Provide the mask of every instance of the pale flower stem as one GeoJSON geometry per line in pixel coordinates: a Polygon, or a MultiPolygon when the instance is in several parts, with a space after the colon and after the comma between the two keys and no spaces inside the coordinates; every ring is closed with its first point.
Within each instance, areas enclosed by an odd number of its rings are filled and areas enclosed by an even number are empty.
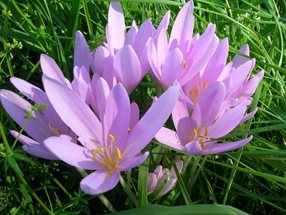
{"type": "Polygon", "coordinates": [[[98,197],[101,201],[108,209],[109,211],[113,213],[114,212],[118,212],[116,210],[107,198],[102,194],[98,196],[98,197]]]}
{"type": "Polygon", "coordinates": [[[207,159],[207,156],[204,156],[203,161],[202,159],[201,165],[198,161],[197,165],[198,167],[196,172],[192,179],[190,189],[191,191],[193,187],[202,169],[202,168],[204,165],[207,159]]]}
{"type": "MultiPolygon", "coordinates": [[[[117,211],[113,206],[109,200],[102,194],[97,196],[100,200],[106,207],[109,211],[113,213],[113,212],[117,212],[117,211]]],[[[77,170],[80,174],[82,177],[86,177],[88,175],[86,171],[83,169],[77,168],[77,170]]]]}
{"type": "Polygon", "coordinates": [[[138,202],[135,195],[132,191],[128,185],[122,177],[121,175],[120,178],[120,183],[122,186],[124,190],[128,196],[131,201],[132,199],[133,204],[134,202],[135,207],[138,207],[138,202]]]}

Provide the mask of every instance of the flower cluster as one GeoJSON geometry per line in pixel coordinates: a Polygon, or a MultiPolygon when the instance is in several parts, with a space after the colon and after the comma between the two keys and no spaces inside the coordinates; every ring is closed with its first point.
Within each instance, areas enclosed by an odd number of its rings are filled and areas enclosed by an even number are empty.
{"type": "MultiPolygon", "coordinates": [[[[263,76],[263,70],[250,79],[250,75],[255,63],[255,59],[249,59],[249,49],[247,45],[243,46],[231,62],[227,63],[228,49],[228,39],[219,40],[215,33],[215,24],[210,24],[202,35],[197,34],[193,35],[194,22],[193,9],[193,2],[189,1],[180,11],[174,23],[169,40],[167,35],[170,13],[166,13],[156,30],[148,18],[139,29],[134,20],[130,29],[126,31],[124,17],[120,3],[112,2],[109,9],[106,31],[106,42],[91,52],[84,37],[80,31],[76,32],[74,50],[73,81],[66,79],[56,62],[47,55],[41,54],[40,63],[43,73],[42,79],[44,90],[16,77],[11,77],[11,82],[27,99],[20,96],[13,92],[2,89],[0,93],[2,105],[15,122],[24,129],[27,135],[11,130],[12,135],[23,143],[23,149],[28,153],[46,159],[55,160],[59,159],[77,168],[95,171],[83,179],[80,184],[83,191],[88,194],[97,195],[112,189],[117,185],[121,172],[129,170],[141,164],[148,156],[149,152],[140,153],[154,137],[161,143],[183,152],[193,155],[215,154],[239,148],[250,141],[252,136],[236,142],[218,143],[218,139],[225,136],[241,123],[253,117],[257,110],[246,115],[247,106],[252,102],[252,96],[263,76]],[[166,90],[152,105],[140,119],[138,105],[134,102],[130,102],[128,95],[136,88],[148,71],[156,84],[166,90]],[[163,127],[171,113],[176,131],[163,127]]],[[[166,169],[159,165],[154,172],[149,174],[149,194],[159,189],[158,198],[168,192],[175,184],[177,179],[173,169],[168,177],[166,169]]],[[[178,161],[177,168],[181,172],[183,161],[178,161]]]]}

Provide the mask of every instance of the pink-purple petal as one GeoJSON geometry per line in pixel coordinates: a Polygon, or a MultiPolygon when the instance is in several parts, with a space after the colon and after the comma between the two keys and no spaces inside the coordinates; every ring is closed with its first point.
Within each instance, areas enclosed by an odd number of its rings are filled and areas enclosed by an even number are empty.
{"type": "Polygon", "coordinates": [[[52,160],[58,160],[58,158],[44,147],[43,145],[24,135],[23,134],[19,134],[17,131],[10,131],[11,135],[15,138],[18,138],[18,141],[25,145],[22,146],[23,150],[32,155],[38,157],[45,159],[52,160]]]}
{"type": "Polygon", "coordinates": [[[112,50],[113,48],[116,50],[120,49],[123,45],[125,40],[125,22],[123,13],[121,5],[119,2],[111,2],[109,9],[108,16],[108,23],[107,30],[108,28],[107,35],[107,40],[110,47],[112,50]]]}
{"type": "Polygon", "coordinates": [[[243,64],[249,60],[249,57],[248,57],[250,53],[249,47],[247,44],[243,46],[239,49],[238,54],[236,54],[232,61],[233,67],[236,68],[243,64]],[[244,55],[246,56],[243,56],[244,55]]]}
{"type": "Polygon", "coordinates": [[[180,144],[180,141],[176,132],[164,127],[162,127],[157,133],[155,136],[155,139],[159,142],[170,147],[178,150],[182,150],[182,148],[180,144]]]}
{"type": "Polygon", "coordinates": [[[138,154],[144,147],[148,145],[155,135],[167,120],[179,96],[179,87],[176,85],[169,88],[165,93],[161,95],[157,101],[153,103],[153,104],[129,134],[128,143],[126,148],[123,153],[123,155],[134,156],[138,154]]]}
{"type": "Polygon", "coordinates": [[[130,121],[130,103],[128,95],[124,88],[121,84],[117,84],[111,91],[109,97],[107,98],[105,110],[103,120],[104,130],[106,142],[109,144],[116,144],[119,148],[122,151],[126,145],[129,125],[130,121]]]}
{"type": "Polygon", "coordinates": [[[216,154],[226,152],[237,149],[242,147],[248,143],[252,140],[252,136],[245,139],[238,141],[234,142],[220,143],[205,143],[204,148],[203,154],[205,155],[210,154],[216,154]]]}
{"type": "Polygon", "coordinates": [[[224,114],[212,125],[208,128],[208,133],[211,138],[219,138],[224,136],[234,129],[240,122],[243,118],[247,108],[243,105],[239,105],[229,110],[224,114]]]}
{"type": "Polygon", "coordinates": [[[47,149],[61,160],[70,165],[79,168],[90,170],[99,170],[103,169],[99,162],[92,158],[87,156],[86,148],[83,147],[76,144],[71,141],[67,140],[67,138],[59,137],[50,137],[45,140],[43,144],[47,149]]]}
{"type": "Polygon", "coordinates": [[[83,65],[88,72],[90,68],[90,57],[89,48],[85,39],[83,35],[80,31],[77,31],[75,36],[74,53],[74,66],[78,66],[80,69],[83,65]]]}
{"type": "Polygon", "coordinates": [[[118,77],[120,82],[122,83],[129,93],[131,93],[133,89],[137,86],[141,79],[141,68],[139,60],[137,55],[133,49],[130,45],[126,45],[118,51],[115,56],[113,65],[118,77]]]}
{"type": "Polygon", "coordinates": [[[40,62],[42,70],[45,75],[58,81],[62,83],[62,84],[66,84],[66,80],[61,70],[54,60],[48,56],[44,54],[41,54],[40,58],[40,62]]]}
{"type": "Polygon", "coordinates": [[[101,124],[98,119],[86,103],[74,92],[57,81],[48,77],[43,76],[43,83],[47,94],[50,101],[57,112],[63,121],[79,136],[83,136],[86,138],[94,139],[100,142],[102,139],[102,128],[101,124]]]}
{"type": "Polygon", "coordinates": [[[216,118],[220,110],[220,108],[225,98],[225,92],[226,90],[224,84],[220,82],[215,82],[207,87],[201,94],[196,105],[192,114],[192,119],[196,121],[197,122],[199,127],[201,126],[206,127],[210,125],[216,118]]]}
{"type": "Polygon", "coordinates": [[[98,195],[106,192],[112,189],[118,184],[120,175],[120,172],[116,171],[111,173],[103,171],[96,171],[87,176],[80,182],[80,186],[83,191],[87,194],[92,195],[98,195]]]}

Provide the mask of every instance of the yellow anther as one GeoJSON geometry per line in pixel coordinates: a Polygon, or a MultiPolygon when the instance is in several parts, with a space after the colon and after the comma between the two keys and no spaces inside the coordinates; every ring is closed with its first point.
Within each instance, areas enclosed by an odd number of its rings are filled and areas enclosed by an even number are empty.
{"type": "Polygon", "coordinates": [[[99,149],[101,153],[104,153],[105,151],[106,150],[102,147],[99,149]]]}
{"type": "Polygon", "coordinates": [[[111,143],[114,143],[115,139],[115,137],[111,134],[109,134],[109,138],[111,139],[111,143]]]}
{"type": "Polygon", "coordinates": [[[190,90],[189,95],[191,98],[194,104],[196,105],[198,101],[199,95],[199,91],[198,93],[197,87],[194,87],[190,90]]]}
{"type": "Polygon", "coordinates": [[[186,63],[187,65],[186,60],[184,60],[183,63],[183,68],[185,71],[186,67],[186,63]]]}
{"type": "Polygon", "coordinates": [[[93,150],[92,154],[95,159],[97,155],[97,149],[96,149],[94,150],[93,150]]]}
{"type": "Polygon", "coordinates": [[[205,80],[202,80],[203,88],[204,90],[207,86],[207,84],[205,80]]]}
{"type": "Polygon", "coordinates": [[[116,150],[119,161],[120,159],[121,161],[122,157],[120,149],[117,147],[116,146],[116,150]]]}
{"type": "Polygon", "coordinates": [[[204,135],[205,136],[207,137],[208,136],[208,132],[207,128],[205,128],[204,135]]]}

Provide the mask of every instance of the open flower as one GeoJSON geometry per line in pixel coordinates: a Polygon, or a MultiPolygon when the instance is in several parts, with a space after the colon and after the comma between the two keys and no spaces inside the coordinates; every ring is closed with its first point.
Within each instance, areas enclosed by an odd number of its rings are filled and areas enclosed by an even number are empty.
{"type": "Polygon", "coordinates": [[[215,82],[202,92],[202,93],[198,100],[197,104],[191,114],[190,113],[185,103],[181,101],[178,101],[173,111],[173,120],[177,133],[167,128],[163,128],[156,134],[155,138],[160,142],[173,148],[190,154],[197,155],[214,154],[233,150],[241,147],[251,141],[252,137],[250,137],[240,141],[224,143],[217,143],[217,139],[223,137],[233,130],[244,118],[246,107],[245,105],[241,105],[231,108],[226,111],[222,109],[224,102],[226,91],[225,85],[220,82],[215,82]]]}
{"type": "Polygon", "coordinates": [[[11,117],[20,127],[24,127],[24,131],[31,137],[19,133],[15,131],[11,131],[11,133],[15,138],[19,136],[19,141],[24,144],[23,149],[28,153],[41,158],[54,160],[58,159],[55,155],[49,152],[42,144],[45,139],[51,136],[68,135],[71,137],[73,142],[76,138],[76,136],[60,118],[50,103],[44,91],[37,87],[21,79],[12,76],[11,81],[17,89],[29,99],[36,103],[33,105],[15,93],[7,90],[2,89],[0,92],[1,102],[3,106],[6,111],[11,117]]]}
{"type": "Polygon", "coordinates": [[[150,108],[142,118],[138,122],[139,116],[139,112],[135,105],[130,105],[129,96],[121,84],[117,84],[111,91],[107,99],[102,120],[100,121],[85,102],[74,92],[70,89],[57,81],[43,75],[43,80],[44,86],[50,101],[57,112],[64,122],[78,135],[78,139],[83,146],[75,144],[66,138],[58,137],[50,137],[44,141],[44,145],[61,160],[73,166],[84,169],[93,170],[97,170],[81,180],[81,187],[84,192],[88,194],[95,195],[108,191],[117,185],[121,171],[126,171],[139,165],[148,157],[148,152],[140,155],[141,150],[149,143],[168,118],[178,98],[179,94],[178,86],[173,86],[162,95],[150,108]]]}
{"type": "MultiPolygon", "coordinates": [[[[156,167],[156,169],[151,173],[149,173],[148,178],[148,195],[153,195],[155,194],[154,198],[157,199],[161,197],[167,193],[175,186],[177,181],[177,177],[174,168],[172,167],[170,172],[167,168],[164,168],[160,165],[156,167]]],[[[178,170],[179,174],[182,170],[183,166],[183,162],[184,161],[180,160],[176,162],[176,166],[178,170]]]]}

